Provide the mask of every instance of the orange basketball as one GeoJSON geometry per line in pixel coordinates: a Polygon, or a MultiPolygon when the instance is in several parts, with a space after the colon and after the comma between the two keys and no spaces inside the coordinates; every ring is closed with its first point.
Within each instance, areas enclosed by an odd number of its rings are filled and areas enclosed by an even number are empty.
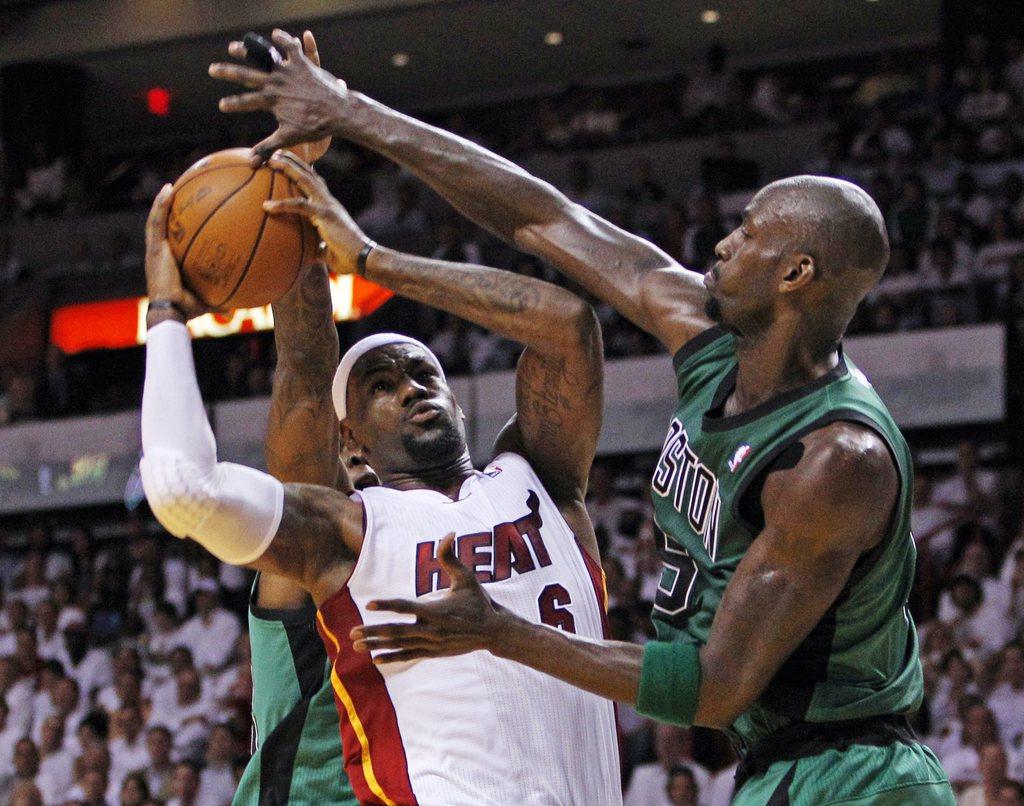
{"type": "Polygon", "coordinates": [[[182,268],[183,277],[188,287],[210,307],[217,310],[262,306],[274,302],[291,287],[300,269],[314,260],[319,239],[314,228],[297,216],[270,216],[261,208],[264,201],[301,195],[299,190],[284,173],[267,165],[254,169],[248,164],[249,150],[237,148],[214,153],[196,162],[176,181],[168,225],[168,237],[172,252],[182,268]]]}

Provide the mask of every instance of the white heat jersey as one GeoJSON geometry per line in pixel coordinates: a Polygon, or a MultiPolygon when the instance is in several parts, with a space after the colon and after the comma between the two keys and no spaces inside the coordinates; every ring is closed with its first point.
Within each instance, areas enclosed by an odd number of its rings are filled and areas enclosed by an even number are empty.
{"type": "Polygon", "coordinates": [[[443,596],[450,583],[437,558],[439,541],[454,531],[459,558],[475,570],[487,593],[498,603],[529,620],[595,638],[603,638],[605,619],[603,581],[599,565],[586,555],[530,465],[519,455],[504,452],[463,484],[457,501],[431,490],[400,491],[377,486],[360,492],[365,508],[365,535],[360,557],[347,584],[320,608],[317,622],[333,665],[332,679],[339,711],[345,766],[356,794],[363,803],[392,804],[524,806],[528,804],[598,806],[621,803],[619,765],[613,703],[526,667],[482,652],[375,667],[368,654],[352,651],[348,632],[357,625],[412,620],[392,613],[368,611],[365,606],[374,599],[397,598],[432,600],[443,596]]]}

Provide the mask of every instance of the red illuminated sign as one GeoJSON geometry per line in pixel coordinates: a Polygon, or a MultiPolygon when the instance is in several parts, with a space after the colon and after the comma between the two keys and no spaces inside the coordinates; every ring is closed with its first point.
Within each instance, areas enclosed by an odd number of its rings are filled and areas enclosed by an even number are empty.
{"type": "MultiPolygon", "coordinates": [[[[117,349],[135,346],[145,343],[145,318],[147,303],[145,296],[64,306],[52,312],[50,328],[50,341],[67,354],[99,349],[117,349]]],[[[362,318],[373,312],[392,296],[392,292],[362,278],[348,275],[331,277],[330,282],[335,321],[348,321],[362,318]]],[[[258,308],[240,309],[222,314],[208,314],[191,321],[188,326],[193,338],[218,337],[273,329],[273,317],[270,305],[258,308]]]]}

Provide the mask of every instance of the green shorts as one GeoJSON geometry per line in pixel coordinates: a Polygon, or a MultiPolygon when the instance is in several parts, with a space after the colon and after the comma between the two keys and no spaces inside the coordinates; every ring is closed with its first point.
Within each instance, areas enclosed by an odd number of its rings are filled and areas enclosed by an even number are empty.
{"type": "Polygon", "coordinates": [[[853,745],[844,750],[829,749],[819,754],[798,759],[775,762],[765,773],[749,779],[735,796],[732,806],[828,806],[832,804],[854,804],[861,806],[955,806],[955,798],[940,763],[930,749],[919,743],[895,742],[884,746],[853,745]]]}

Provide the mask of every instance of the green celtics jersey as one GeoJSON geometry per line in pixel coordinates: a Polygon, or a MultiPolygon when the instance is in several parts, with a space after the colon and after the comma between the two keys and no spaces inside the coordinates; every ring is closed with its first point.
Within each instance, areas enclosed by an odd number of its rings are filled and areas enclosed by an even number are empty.
{"type": "Polygon", "coordinates": [[[255,607],[256,579],[248,620],[252,656],[254,753],[242,776],[232,806],[261,806],[330,804],[334,806],[356,806],[357,802],[343,768],[339,723],[326,653],[315,626],[316,610],[312,603],[299,610],[268,610],[255,607]]]}
{"type": "Polygon", "coordinates": [[[734,338],[716,327],[692,340],[674,358],[680,399],[651,482],[655,521],[663,534],[661,549],[664,566],[652,615],[659,640],[705,643],[723,593],[735,569],[764,524],[759,501],[766,470],[792,456],[799,438],[834,421],[855,421],[873,430],[886,442],[898,468],[901,489],[889,533],[877,547],[860,558],[836,602],[784,664],[758,701],[734,723],[730,732],[741,748],[749,749],[764,736],[796,720],[821,722],[909,712],[919,707],[923,689],[916,634],[907,606],[917,557],[910,531],[912,468],[908,447],[886,408],[861,372],[844,356],[827,375],[736,416],[716,416],[734,387],[737,367],[734,338]]]}

